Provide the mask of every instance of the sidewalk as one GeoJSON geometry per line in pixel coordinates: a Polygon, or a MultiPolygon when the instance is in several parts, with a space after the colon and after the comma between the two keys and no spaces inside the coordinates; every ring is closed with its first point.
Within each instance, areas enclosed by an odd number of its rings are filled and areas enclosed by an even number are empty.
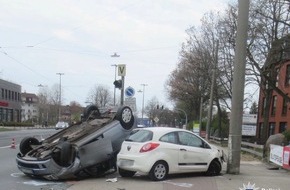
{"type": "MultiPolygon", "coordinates": [[[[241,155],[240,168],[240,173],[236,175],[226,173],[227,163],[224,163],[223,168],[223,172],[222,170],[223,175],[216,179],[218,190],[232,189],[249,190],[290,190],[290,171],[277,167],[273,167],[273,165],[268,163],[263,162],[257,159],[250,161],[244,161],[241,155]]],[[[219,147],[222,148],[227,154],[227,147],[219,147]]]]}
{"type": "MultiPolygon", "coordinates": [[[[131,190],[141,189],[160,190],[290,190],[290,171],[282,169],[272,170],[274,169],[269,169],[268,165],[256,159],[252,161],[240,161],[240,172],[238,175],[226,174],[227,163],[223,163],[223,168],[220,176],[210,177],[200,175],[188,174],[173,176],[164,181],[158,182],[152,182],[145,176],[135,176],[132,178],[122,178],[118,173],[114,173],[105,177],[81,180],[82,181],[69,181],[66,183],[70,186],[67,190],[80,190],[84,189],[95,190],[114,190],[118,189],[131,190]],[[116,182],[105,182],[109,179],[116,179],[116,182]]],[[[223,147],[222,148],[227,152],[227,148],[223,147]]]]}
{"type": "MultiPolygon", "coordinates": [[[[216,179],[218,190],[233,189],[240,189],[245,190],[249,189],[258,190],[290,190],[290,172],[283,169],[273,170],[269,170],[267,165],[265,163],[254,161],[250,161],[248,162],[241,162],[240,167],[240,174],[236,175],[228,174],[227,175],[225,170],[223,171],[223,175],[216,179]]],[[[226,169],[226,165],[224,165],[224,169],[226,169]]]]}

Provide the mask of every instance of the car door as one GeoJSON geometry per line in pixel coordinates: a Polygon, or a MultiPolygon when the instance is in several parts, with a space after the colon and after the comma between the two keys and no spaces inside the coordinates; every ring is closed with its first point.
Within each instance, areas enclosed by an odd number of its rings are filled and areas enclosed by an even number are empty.
{"type": "Polygon", "coordinates": [[[207,149],[204,145],[204,141],[202,139],[191,133],[182,131],[183,132],[178,132],[178,137],[180,146],[179,147],[179,160],[178,165],[180,170],[195,171],[206,171],[208,163],[209,163],[210,155],[210,151],[211,151],[207,146],[207,149]]]}

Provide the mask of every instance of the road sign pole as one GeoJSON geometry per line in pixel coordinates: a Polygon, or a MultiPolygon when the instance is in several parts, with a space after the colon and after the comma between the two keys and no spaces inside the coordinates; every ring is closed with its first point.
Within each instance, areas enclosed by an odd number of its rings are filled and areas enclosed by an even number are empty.
{"type": "Polygon", "coordinates": [[[122,76],[121,81],[122,79],[122,83],[121,96],[121,106],[125,105],[124,104],[124,86],[125,80],[125,76],[122,76]]]}

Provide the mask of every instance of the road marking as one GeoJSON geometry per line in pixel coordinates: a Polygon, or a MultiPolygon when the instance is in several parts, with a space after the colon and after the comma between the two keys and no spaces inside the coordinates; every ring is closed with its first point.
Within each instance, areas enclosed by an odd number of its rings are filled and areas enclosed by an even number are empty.
{"type": "Polygon", "coordinates": [[[194,185],[193,184],[187,183],[178,183],[169,181],[165,181],[162,183],[166,183],[181,187],[190,188],[194,185]]]}
{"type": "Polygon", "coordinates": [[[20,173],[12,173],[11,176],[14,177],[19,177],[24,175],[26,174],[20,173]]]}
{"type": "MultiPolygon", "coordinates": [[[[0,149],[9,148],[11,148],[11,144],[10,146],[6,146],[0,147],[0,149]]],[[[17,146],[16,144],[15,146],[17,146]]]]}

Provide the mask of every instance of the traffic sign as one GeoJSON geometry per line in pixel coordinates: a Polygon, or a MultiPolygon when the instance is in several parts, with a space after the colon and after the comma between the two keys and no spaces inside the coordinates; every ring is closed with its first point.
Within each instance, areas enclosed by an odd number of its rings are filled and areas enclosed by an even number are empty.
{"type": "Polygon", "coordinates": [[[129,88],[128,86],[125,90],[125,95],[128,97],[133,97],[135,95],[135,91],[134,88],[133,88],[129,86],[129,88]]]}
{"type": "Polygon", "coordinates": [[[126,76],[126,65],[124,64],[119,64],[118,67],[118,76],[126,76]]]}
{"type": "Polygon", "coordinates": [[[127,97],[129,98],[125,98],[124,105],[130,106],[129,107],[133,110],[131,111],[136,112],[136,98],[134,97],[127,97]]]}

